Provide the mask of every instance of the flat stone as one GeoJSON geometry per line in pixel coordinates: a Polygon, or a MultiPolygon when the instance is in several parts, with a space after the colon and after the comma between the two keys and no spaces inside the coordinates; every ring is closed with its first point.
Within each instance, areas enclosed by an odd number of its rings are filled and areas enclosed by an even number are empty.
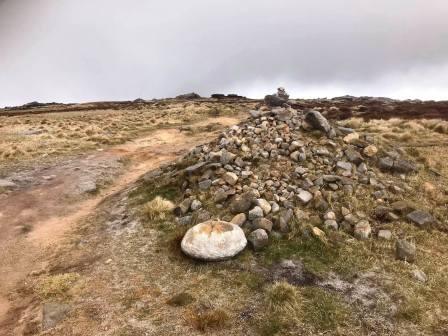
{"type": "Polygon", "coordinates": [[[243,231],[240,227],[234,224],[222,221],[211,221],[213,220],[198,224],[188,230],[181,242],[181,250],[187,255],[195,259],[210,261],[216,261],[228,259],[240,253],[247,246],[247,241],[243,231]]]}
{"type": "Polygon", "coordinates": [[[45,303],[42,307],[42,329],[47,330],[53,328],[67,316],[71,310],[71,306],[66,304],[58,303],[45,303]]]}
{"type": "Polygon", "coordinates": [[[0,179],[0,187],[3,188],[12,188],[17,187],[17,184],[8,180],[4,179],[0,179]]]}
{"type": "Polygon", "coordinates": [[[198,172],[205,164],[205,162],[200,162],[196,164],[185,168],[185,172],[189,174],[194,174],[198,172]]]}
{"type": "Polygon", "coordinates": [[[342,161],[338,161],[336,165],[338,167],[336,168],[341,168],[341,169],[350,171],[352,168],[352,164],[348,162],[342,161]]]}
{"type": "Polygon", "coordinates": [[[406,218],[408,219],[415,224],[420,227],[426,227],[435,222],[435,220],[432,215],[427,212],[419,210],[415,210],[407,215],[406,218]]]}

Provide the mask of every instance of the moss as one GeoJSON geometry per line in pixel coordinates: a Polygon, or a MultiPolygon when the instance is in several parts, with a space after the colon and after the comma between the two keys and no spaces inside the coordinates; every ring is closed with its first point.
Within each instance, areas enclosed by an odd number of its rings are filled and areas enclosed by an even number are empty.
{"type": "Polygon", "coordinates": [[[78,273],[64,273],[66,274],[61,274],[50,276],[41,281],[36,289],[39,296],[43,298],[66,297],[69,295],[70,290],[78,280],[80,276],[78,273]]]}

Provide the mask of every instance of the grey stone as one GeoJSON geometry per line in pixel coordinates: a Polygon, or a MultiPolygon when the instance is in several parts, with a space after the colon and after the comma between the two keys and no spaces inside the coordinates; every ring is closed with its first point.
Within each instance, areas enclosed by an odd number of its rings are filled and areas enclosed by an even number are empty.
{"type": "Polygon", "coordinates": [[[323,117],[321,113],[313,110],[306,113],[305,118],[306,122],[307,122],[314,128],[324,132],[327,133],[331,130],[331,127],[328,121],[325,117],[323,117]]]}
{"type": "Polygon", "coordinates": [[[357,165],[359,165],[363,160],[363,159],[360,153],[352,147],[348,147],[344,152],[345,155],[349,161],[357,165]]]}
{"type": "Polygon", "coordinates": [[[266,95],[264,99],[264,101],[267,106],[274,107],[280,107],[287,103],[287,100],[283,98],[281,98],[275,95],[266,95]]]}
{"type": "Polygon", "coordinates": [[[184,200],[174,209],[174,214],[177,216],[181,216],[186,214],[189,210],[192,202],[192,198],[188,198],[184,200]]]}
{"type": "Polygon", "coordinates": [[[297,196],[300,201],[304,204],[306,204],[310,202],[311,201],[313,197],[311,193],[305,190],[301,190],[297,196]]]}
{"type": "Polygon", "coordinates": [[[190,225],[192,222],[192,216],[185,216],[178,218],[178,220],[177,220],[179,225],[190,225]]]}
{"type": "Polygon", "coordinates": [[[228,197],[229,196],[227,192],[221,188],[215,192],[215,193],[213,198],[215,203],[220,203],[226,200],[228,197]]]}
{"type": "Polygon", "coordinates": [[[402,159],[398,159],[394,161],[393,167],[393,171],[399,173],[410,173],[415,172],[417,171],[417,167],[413,162],[402,159]]]}
{"type": "Polygon", "coordinates": [[[97,191],[97,184],[92,180],[84,180],[86,181],[81,181],[77,186],[78,191],[81,193],[93,193],[97,191]]]}
{"type": "Polygon", "coordinates": [[[47,330],[53,328],[60,322],[69,314],[71,310],[71,306],[67,304],[57,303],[45,303],[42,307],[42,329],[47,330]]]}
{"type": "Polygon", "coordinates": [[[283,233],[289,232],[290,228],[289,223],[293,217],[294,213],[292,209],[282,209],[279,214],[276,222],[274,228],[278,231],[282,232],[283,233]]]}
{"type": "Polygon", "coordinates": [[[203,190],[207,190],[211,187],[212,183],[213,182],[209,179],[205,179],[207,180],[203,180],[198,183],[199,189],[203,190]]]}
{"type": "Polygon", "coordinates": [[[415,224],[420,227],[426,227],[435,222],[435,220],[432,215],[424,211],[419,210],[415,210],[407,215],[406,218],[413,222],[415,224]]]}
{"type": "Polygon", "coordinates": [[[255,206],[251,211],[250,209],[249,214],[248,216],[249,220],[252,220],[263,217],[263,211],[261,207],[257,206],[255,206]]]}
{"type": "Polygon", "coordinates": [[[185,168],[185,172],[189,174],[193,174],[198,173],[205,164],[205,162],[200,162],[196,164],[185,168]]]}
{"type": "Polygon", "coordinates": [[[349,172],[352,168],[352,164],[348,162],[342,161],[338,161],[336,165],[338,169],[339,168],[343,169],[345,170],[349,170],[349,172]]]}
{"type": "Polygon", "coordinates": [[[202,203],[198,200],[194,199],[191,203],[190,207],[192,211],[195,211],[201,208],[202,207],[202,203]]]}
{"type": "Polygon", "coordinates": [[[266,246],[267,246],[269,242],[269,239],[268,235],[265,230],[261,229],[257,229],[249,234],[248,239],[252,246],[255,251],[258,251],[262,249],[266,246]]]}
{"type": "Polygon", "coordinates": [[[327,229],[338,230],[338,224],[336,220],[330,219],[328,219],[324,221],[324,227],[327,229]]]}
{"type": "Polygon", "coordinates": [[[229,211],[233,214],[243,213],[247,212],[255,201],[256,199],[252,192],[247,192],[240,195],[234,196],[229,206],[229,211]]]}
{"type": "Polygon", "coordinates": [[[403,239],[401,239],[396,242],[396,255],[397,259],[409,262],[411,263],[415,261],[416,253],[416,245],[403,239]]]}

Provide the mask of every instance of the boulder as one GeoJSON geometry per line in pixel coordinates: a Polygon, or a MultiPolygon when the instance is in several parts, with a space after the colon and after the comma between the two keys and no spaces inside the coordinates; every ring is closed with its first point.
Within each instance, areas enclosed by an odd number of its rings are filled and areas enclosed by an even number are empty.
{"type": "Polygon", "coordinates": [[[305,114],[305,119],[313,128],[317,129],[326,133],[330,133],[331,127],[328,121],[321,113],[317,111],[312,110],[305,114]]]}
{"type": "Polygon", "coordinates": [[[176,99],[185,99],[189,100],[194,99],[198,99],[202,97],[198,94],[193,92],[192,93],[188,93],[176,96],[176,99]]]}
{"type": "Polygon", "coordinates": [[[181,248],[184,253],[192,258],[207,261],[215,261],[224,260],[233,257],[242,251],[247,246],[247,241],[243,231],[240,227],[234,224],[222,221],[215,221],[211,220],[206,222],[198,224],[188,230],[181,242],[181,248]]]}

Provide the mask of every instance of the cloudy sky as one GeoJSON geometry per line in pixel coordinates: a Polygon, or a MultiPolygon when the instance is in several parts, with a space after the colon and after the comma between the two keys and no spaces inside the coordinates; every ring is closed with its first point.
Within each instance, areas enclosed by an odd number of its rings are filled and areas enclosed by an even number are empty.
{"type": "Polygon", "coordinates": [[[293,97],[329,97],[346,94],[431,99],[448,99],[448,0],[163,0],[0,0],[0,106],[21,104],[31,101],[79,102],[84,101],[166,97],[193,91],[206,95],[216,92],[244,94],[253,97],[260,97],[281,85],[286,87],[293,97]]]}

